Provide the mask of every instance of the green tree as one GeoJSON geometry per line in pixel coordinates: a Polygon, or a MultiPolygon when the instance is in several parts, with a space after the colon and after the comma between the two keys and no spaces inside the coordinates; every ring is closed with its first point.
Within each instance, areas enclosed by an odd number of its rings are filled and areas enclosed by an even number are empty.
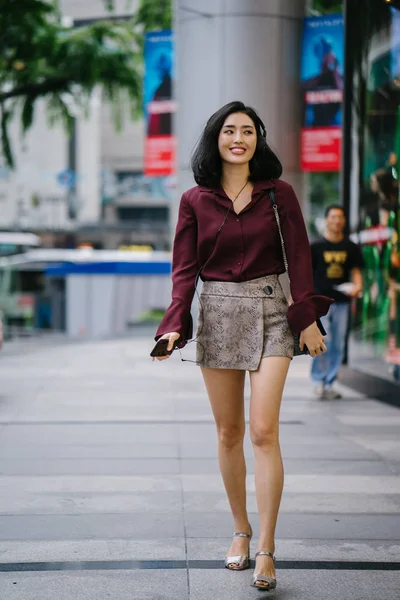
{"type": "MultiPolygon", "coordinates": [[[[172,27],[173,14],[172,13],[172,0],[141,0],[138,10],[134,18],[135,26],[141,31],[150,31],[168,29],[172,27]]],[[[105,0],[107,8],[111,11],[113,11],[115,7],[115,0],[105,0]]],[[[131,3],[131,0],[126,0],[128,9],[131,3]]]]}
{"type": "MultiPolygon", "coordinates": [[[[19,118],[25,133],[33,124],[36,102],[45,98],[50,125],[61,121],[69,128],[73,118],[73,106],[79,106],[87,110],[93,89],[100,87],[104,98],[112,103],[116,126],[121,124],[121,108],[128,101],[132,118],[142,113],[143,33],[148,30],[171,27],[171,0],[141,0],[137,13],[129,20],[100,20],[79,28],[67,27],[63,23],[57,0],[0,0],[0,110],[1,148],[7,165],[13,168],[14,162],[9,133],[10,122],[15,118],[19,118]]],[[[104,0],[107,7],[112,11],[114,3],[110,0],[104,0]]]]}
{"type": "Polygon", "coordinates": [[[311,7],[311,12],[318,14],[327,14],[338,13],[342,12],[343,8],[343,0],[313,0],[311,7]]]}

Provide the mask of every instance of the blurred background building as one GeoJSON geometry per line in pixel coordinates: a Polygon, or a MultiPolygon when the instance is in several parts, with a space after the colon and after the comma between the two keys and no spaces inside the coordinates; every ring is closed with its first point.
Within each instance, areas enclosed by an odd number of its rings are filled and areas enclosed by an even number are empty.
{"type": "Polygon", "coordinates": [[[381,377],[400,379],[400,298],[399,223],[398,219],[399,203],[398,164],[400,148],[400,86],[399,71],[400,33],[400,3],[396,0],[373,0],[367,3],[356,0],[334,1],[308,1],[303,35],[301,76],[303,87],[304,114],[301,153],[309,218],[308,225],[311,238],[323,233],[325,207],[340,200],[348,216],[348,230],[353,240],[361,245],[365,263],[363,296],[353,303],[350,340],[349,364],[361,371],[381,377]],[[317,75],[316,60],[320,61],[321,67],[317,75]],[[337,139],[328,140],[333,134],[337,139]]]}
{"type": "MultiPolygon", "coordinates": [[[[61,124],[49,128],[44,103],[37,107],[32,127],[23,138],[18,120],[12,123],[10,134],[13,141],[16,169],[12,170],[2,166],[0,176],[0,229],[29,230],[41,236],[44,246],[74,247],[83,242],[91,243],[95,248],[117,248],[122,245],[149,245],[158,249],[166,249],[169,244],[169,209],[175,186],[174,177],[153,177],[144,175],[145,119],[141,118],[132,119],[127,106],[123,112],[121,130],[117,132],[113,122],[113,106],[95,92],[92,96],[90,110],[87,116],[77,109],[72,135],[68,136],[61,124]]],[[[138,9],[139,1],[118,0],[111,15],[104,0],[62,0],[60,4],[65,24],[76,28],[104,19],[130,19],[138,9]]]]}
{"type": "MultiPolygon", "coordinates": [[[[68,109],[74,118],[69,133],[58,123],[49,128],[44,100],[37,103],[31,127],[24,136],[19,117],[8,125],[16,166],[11,170],[5,156],[0,165],[0,230],[10,233],[33,232],[39,241],[26,243],[26,248],[38,243],[47,248],[74,249],[83,244],[103,250],[148,250],[150,254],[116,254],[84,260],[69,255],[48,257],[38,266],[37,254],[32,260],[40,276],[19,278],[30,283],[11,284],[21,293],[11,304],[21,304],[19,322],[101,336],[126,330],[144,313],[160,316],[168,301],[170,256],[159,252],[170,250],[181,192],[194,184],[189,166],[191,152],[209,116],[227,101],[241,100],[255,107],[266,123],[269,142],[284,163],[284,178],[293,185],[300,199],[311,239],[323,234],[325,206],[342,202],[347,212],[349,234],[362,245],[366,265],[364,294],[353,304],[350,364],[383,377],[400,379],[399,205],[398,162],[400,147],[400,6],[399,0],[228,0],[170,0],[114,0],[59,0],[63,24],[73,33],[100,22],[134,24],[137,13],[148,22],[134,73],[143,84],[143,99],[133,118],[128,101],[122,99],[120,132],[116,130],[117,105],[94,87],[88,112],[70,102],[68,109]],[[75,286],[77,274],[74,259],[92,284],[102,269],[111,282],[91,296],[86,285],[75,286]],[[85,296],[85,314],[107,315],[109,326],[88,325],[75,318],[85,296]],[[46,284],[47,309],[39,320],[39,296],[44,290],[38,279],[46,284]],[[107,299],[93,311],[87,303],[88,296],[107,299]],[[113,278],[118,268],[125,284],[113,278]],[[128,274],[137,285],[125,285],[128,274]],[[140,296],[141,300],[133,309],[132,298],[140,296]],[[30,290],[37,300],[27,301],[30,290]],[[168,21],[162,11],[173,13],[168,21]],[[64,298],[61,312],[57,298],[64,298]],[[29,289],[35,279],[35,292],[29,289]],[[122,318],[111,317],[117,311],[122,318]]],[[[11,275],[2,278],[0,266],[0,304],[10,306],[11,275]]],[[[0,252],[14,252],[10,239],[2,245],[0,231],[0,252]]],[[[107,37],[111,52],[119,45],[107,37]]],[[[19,270],[33,272],[33,266],[19,270]]]]}

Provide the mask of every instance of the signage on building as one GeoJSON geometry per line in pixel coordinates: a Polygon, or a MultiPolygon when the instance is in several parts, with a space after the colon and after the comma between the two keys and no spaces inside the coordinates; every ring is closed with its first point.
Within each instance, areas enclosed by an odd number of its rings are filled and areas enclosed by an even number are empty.
{"type": "Polygon", "coordinates": [[[171,31],[159,31],[146,34],[144,55],[145,59],[144,96],[146,127],[144,170],[144,175],[160,177],[170,175],[175,172],[175,151],[176,141],[172,128],[173,115],[175,111],[175,102],[173,98],[173,35],[171,31]]]}
{"type": "Polygon", "coordinates": [[[301,167],[303,171],[313,172],[322,171],[339,171],[341,162],[343,81],[344,45],[344,24],[342,14],[304,18],[301,70],[301,76],[303,99],[303,124],[301,138],[301,167]]]}
{"type": "Polygon", "coordinates": [[[129,205],[140,204],[151,204],[168,202],[172,200],[173,194],[176,187],[175,177],[153,176],[146,176],[142,172],[132,171],[116,171],[104,170],[102,173],[102,204],[125,204],[129,205]]]}
{"type": "Polygon", "coordinates": [[[76,175],[74,171],[68,168],[62,171],[58,172],[56,176],[57,182],[59,186],[64,188],[71,189],[75,187],[76,183],[76,175]]]}

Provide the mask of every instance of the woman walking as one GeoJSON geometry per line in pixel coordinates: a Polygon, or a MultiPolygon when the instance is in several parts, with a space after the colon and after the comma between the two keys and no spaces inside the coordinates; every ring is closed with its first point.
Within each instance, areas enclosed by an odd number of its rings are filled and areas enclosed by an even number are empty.
{"type": "MultiPolygon", "coordinates": [[[[291,186],[279,179],[283,167],[267,144],[265,126],[255,111],[240,102],[233,102],[219,109],[208,121],[192,159],[192,167],[197,186],[184,193],[181,200],[173,251],[172,278],[173,282],[172,301],[157,331],[156,339],[168,340],[168,352],[185,345],[192,335],[191,305],[198,275],[203,281],[197,331],[197,361],[201,369],[217,428],[220,469],[232,513],[235,533],[224,564],[233,571],[249,568],[252,531],[246,508],[246,470],[243,445],[245,431],[244,398],[245,373],[249,371],[251,389],[250,410],[250,435],[255,455],[255,481],[260,531],[253,586],[267,590],[277,587],[274,564],[275,530],[283,486],[283,468],[279,442],[279,415],[283,389],[294,348],[293,334],[300,334],[300,347],[306,344],[312,357],[326,351],[323,337],[316,323],[317,318],[327,313],[331,300],[314,294],[309,242],[298,201],[291,186]],[[279,229],[274,212],[275,201],[291,277],[291,294],[294,302],[289,306],[278,278],[285,270],[279,229]]],[[[164,360],[170,356],[166,353],[157,360],[164,360]]]]}

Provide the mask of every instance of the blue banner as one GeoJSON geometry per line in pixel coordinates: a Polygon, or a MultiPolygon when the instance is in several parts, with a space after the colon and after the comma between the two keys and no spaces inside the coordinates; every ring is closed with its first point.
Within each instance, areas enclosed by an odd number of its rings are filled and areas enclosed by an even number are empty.
{"type": "Polygon", "coordinates": [[[158,177],[171,175],[175,169],[175,139],[173,135],[173,115],[175,111],[175,103],[173,97],[173,33],[169,30],[146,33],[144,54],[145,60],[144,95],[144,108],[146,123],[145,166],[144,172],[148,176],[158,177]]]}
{"type": "MultiPolygon", "coordinates": [[[[163,124],[159,123],[157,128],[151,122],[152,114],[157,114],[157,107],[154,111],[154,103],[166,103],[171,104],[173,93],[172,85],[173,79],[173,33],[169,30],[146,33],[144,51],[145,65],[144,88],[144,108],[147,124],[149,134],[172,134],[171,118],[168,125],[165,121],[163,124]],[[151,131],[152,128],[157,130],[151,131]]],[[[166,114],[163,112],[158,114],[166,114]]]]}
{"type": "Polygon", "coordinates": [[[312,17],[304,19],[303,39],[301,69],[301,79],[304,96],[304,110],[303,127],[321,127],[340,126],[342,121],[343,77],[344,53],[344,22],[342,14],[312,17]]]}

